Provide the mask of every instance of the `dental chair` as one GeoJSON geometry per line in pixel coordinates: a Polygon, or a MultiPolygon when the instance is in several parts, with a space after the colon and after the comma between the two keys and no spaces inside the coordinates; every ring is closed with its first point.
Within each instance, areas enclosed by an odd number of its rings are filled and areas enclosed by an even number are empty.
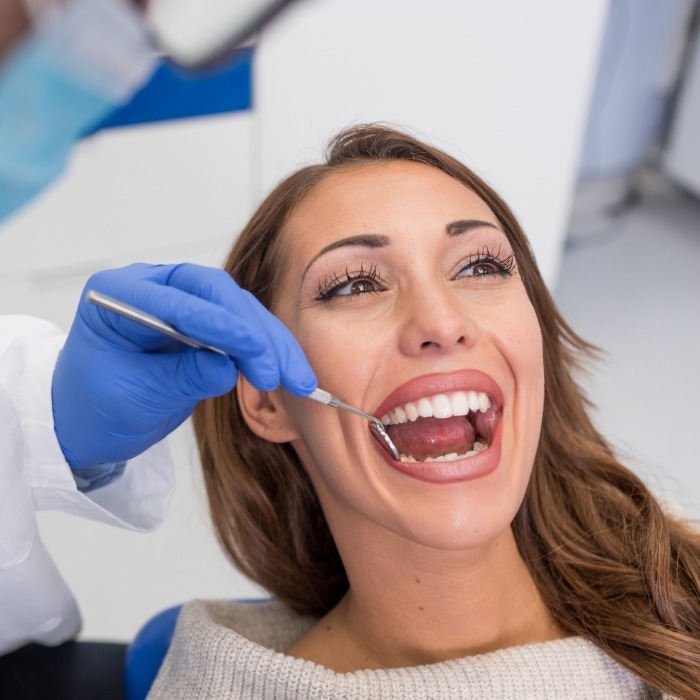
{"type": "Polygon", "coordinates": [[[124,666],[124,674],[125,696],[126,700],[144,700],[148,693],[155,679],[172,640],[176,625],[182,606],[178,605],[164,610],[149,620],[140,630],[126,651],[124,666]]]}
{"type": "MultiPolygon", "coordinates": [[[[156,677],[168,650],[173,637],[177,621],[182,605],[178,605],[167,609],[159,613],[149,620],[140,630],[126,651],[124,667],[125,700],[144,700],[148,693],[156,677]]],[[[240,599],[236,602],[253,605],[268,602],[270,598],[261,599],[240,599]]]]}

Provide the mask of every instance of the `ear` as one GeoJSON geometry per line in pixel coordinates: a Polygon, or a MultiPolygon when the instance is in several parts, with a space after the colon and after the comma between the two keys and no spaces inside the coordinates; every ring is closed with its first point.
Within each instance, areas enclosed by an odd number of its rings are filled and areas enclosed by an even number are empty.
{"type": "Polygon", "coordinates": [[[280,443],[288,442],[297,439],[299,435],[282,400],[280,388],[270,391],[261,391],[248,382],[243,375],[239,375],[239,379],[236,386],[238,404],[246,424],[255,435],[271,442],[280,443]]]}

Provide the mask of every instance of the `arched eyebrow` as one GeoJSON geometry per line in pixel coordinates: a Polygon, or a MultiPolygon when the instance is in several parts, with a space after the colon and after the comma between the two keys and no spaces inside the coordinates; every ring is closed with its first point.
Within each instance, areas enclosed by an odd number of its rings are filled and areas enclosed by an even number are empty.
{"type": "Polygon", "coordinates": [[[388,236],[376,234],[361,234],[338,240],[326,246],[313,256],[305,268],[302,277],[302,282],[312,264],[319,258],[330,251],[343,247],[363,247],[373,249],[389,246],[390,240],[388,236]]]}
{"type": "Polygon", "coordinates": [[[489,227],[499,231],[503,231],[500,227],[494,223],[482,220],[457,220],[446,225],[445,230],[448,236],[456,236],[474,229],[484,227],[489,227]]]}

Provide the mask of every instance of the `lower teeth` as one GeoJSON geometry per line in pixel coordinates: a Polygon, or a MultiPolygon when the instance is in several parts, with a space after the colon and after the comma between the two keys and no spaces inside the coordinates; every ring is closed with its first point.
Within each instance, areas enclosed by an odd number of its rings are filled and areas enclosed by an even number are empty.
{"type": "Polygon", "coordinates": [[[474,456],[487,449],[488,445],[484,442],[476,441],[473,446],[473,449],[463,454],[459,454],[455,452],[435,457],[428,457],[423,460],[418,460],[411,455],[400,454],[400,462],[416,463],[421,462],[427,463],[434,462],[448,462],[460,460],[474,456]]]}

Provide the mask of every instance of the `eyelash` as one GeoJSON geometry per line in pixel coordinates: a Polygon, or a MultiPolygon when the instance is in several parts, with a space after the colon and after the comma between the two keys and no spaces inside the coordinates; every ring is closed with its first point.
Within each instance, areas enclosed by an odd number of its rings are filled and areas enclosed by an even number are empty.
{"type": "MultiPolygon", "coordinates": [[[[356,280],[366,281],[376,284],[381,278],[378,268],[375,264],[367,272],[361,264],[359,271],[353,272],[347,269],[341,278],[335,273],[319,283],[315,301],[327,302],[343,296],[351,297],[377,293],[383,290],[377,289],[369,290],[356,294],[339,295],[339,290],[356,280]]],[[[496,270],[483,276],[497,275],[503,278],[511,277],[516,268],[514,252],[511,252],[507,255],[502,255],[500,245],[495,254],[491,253],[488,247],[484,246],[480,252],[470,256],[460,268],[459,275],[470,268],[474,268],[480,265],[494,265],[496,270]]]]}
{"type": "MultiPolygon", "coordinates": [[[[352,272],[346,268],[345,275],[341,278],[334,274],[319,283],[316,300],[324,302],[338,298],[340,296],[355,296],[353,295],[338,295],[337,292],[343,287],[356,280],[361,280],[376,283],[381,277],[377,266],[375,264],[366,272],[362,264],[357,272],[352,272]]],[[[365,294],[376,293],[381,290],[368,290],[365,294]]]]}
{"type": "Polygon", "coordinates": [[[494,265],[496,270],[489,274],[496,274],[503,278],[511,277],[516,269],[515,257],[513,251],[506,255],[502,255],[500,245],[496,252],[492,254],[488,247],[484,246],[479,253],[471,255],[465,262],[460,269],[460,274],[466,270],[477,267],[479,265],[494,265]]]}

